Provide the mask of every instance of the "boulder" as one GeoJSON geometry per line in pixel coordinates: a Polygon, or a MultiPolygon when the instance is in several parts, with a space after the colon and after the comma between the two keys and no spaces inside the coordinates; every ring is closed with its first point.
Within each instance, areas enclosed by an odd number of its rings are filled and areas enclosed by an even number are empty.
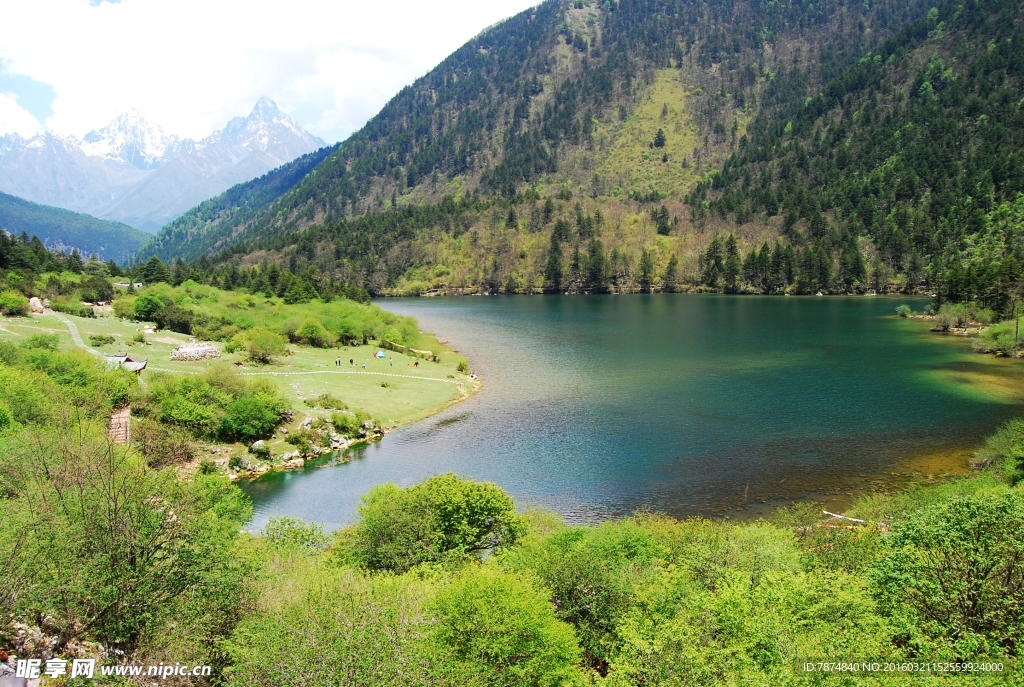
{"type": "Polygon", "coordinates": [[[29,299],[29,308],[32,313],[40,314],[44,312],[44,306],[42,301],[37,297],[33,297],[29,299]]]}

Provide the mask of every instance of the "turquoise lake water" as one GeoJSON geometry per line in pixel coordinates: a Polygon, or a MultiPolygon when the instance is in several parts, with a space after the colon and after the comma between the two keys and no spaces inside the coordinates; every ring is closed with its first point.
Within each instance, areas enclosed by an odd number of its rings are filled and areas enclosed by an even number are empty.
{"type": "Polygon", "coordinates": [[[391,481],[404,486],[445,471],[498,483],[523,506],[533,504],[552,509],[574,522],[593,521],[646,509],[682,516],[694,514],[740,516],[762,506],[809,498],[837,498],[894,481],[915,470],[938,471],[965,465],[969,450],[1007,418],[1024,412],[1015,390],[1021,364],[970,353],[969,342],[930,333],[926,322],[893,318],[894,306],[906,301],[918,311],[927,301],[879,298],[750,297],[660,294],[642,296],[534,297],[482,297],[386,300],[378,303],[389,310],[418,318],[421,328],[437,334],[467,356],[484,383],[480,394],[435,416],[387,435],[382,442],[358,451],[349,463],[309,466],[300,472],[278,473],[244,487],[254,500],[256,530],[273,515],[291,515],[335,527],[353,521],[359,497],[374,484],[391,481]]]}

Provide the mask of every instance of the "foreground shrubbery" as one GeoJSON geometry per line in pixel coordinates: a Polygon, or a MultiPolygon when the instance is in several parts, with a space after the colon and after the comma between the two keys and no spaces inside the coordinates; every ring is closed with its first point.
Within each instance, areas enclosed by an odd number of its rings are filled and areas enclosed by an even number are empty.
{"type": "Polygon", "coordinates": [[[223,666],[225,658],[220,645],[248,604],[244,577],[257,569],[238,531],[250,512],[241,493],[222,477],[206,474],[182,480],[173,470],[151,468],[147,459],[133,448],[110,445],[106,435],[107,418],[114,409],[124,406],[137,391],[136,376],[121,370],[104,371],[94,358],[79,351],[59,352],[45,336],[19,346],[0,342],[0,580],[0,645],[22,657],[85,656],[112,663],[130,655],[141,661],[173,654],[179,660],[223,666]],[[37,629],[19,635],[15,623],[37,629]]]}

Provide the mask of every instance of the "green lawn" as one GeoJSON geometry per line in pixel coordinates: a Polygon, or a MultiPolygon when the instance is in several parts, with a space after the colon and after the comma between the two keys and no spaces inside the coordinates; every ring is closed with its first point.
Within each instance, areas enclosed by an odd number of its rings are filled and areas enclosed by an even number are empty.
{"type": "MultiPolygon", "coordinates": [[[[289,347],[293,354],[281,358],[278,364],[260,367],[244,362],[242,354],[223,354],[221,359],[192,362],[171,361],[168,356],[175,347],[190,340],[188,336],[166,331],[145,335],[146,344],[133,343],[132,339],[142,330],[144,324],[120,320],[112,316],[92,319],[67,316],[76,325],[87,345],[92,334],[113,336],[116,343],[95,347],[105,353],[126,352],[134,358],[149,359],[149,367],[143,374],[143,382],[156,373],[195,374],[221,362],[240,363],[242,373],[273,380],[292,403],[297,424],[305,417],[329,416],[331,411],[310,408],[302,401],[327,393],[346,402],[350,407],[365,410],[389,428],[421,419],[474,392],[478,382],[455,370],[460,357],[445,349],[438,364],[387,351],[388,358],[380,360],[374,358],[377,347],[367,346],[320,349],[293,345],[289,347]],[[341,368],[334,364],[339,356],[343,361],[341,368]]],[[[62,349],[74,346],[67,328],[54,314],[0,319],[0,339],[19,341],[38,333],[55,333],[61,338],[62,349]]]]}

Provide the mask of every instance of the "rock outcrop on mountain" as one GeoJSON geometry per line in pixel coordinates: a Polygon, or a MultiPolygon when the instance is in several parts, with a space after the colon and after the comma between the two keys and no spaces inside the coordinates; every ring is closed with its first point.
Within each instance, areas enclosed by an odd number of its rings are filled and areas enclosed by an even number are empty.
{"type": "Polygon", "coordinates": [[[204,200],[324,146],[324,142],[306,132],[270,100],[262,97],[248,116],[232,119],[223,129],[198,142],[169,135],[135,111],[126,112],[104,128],[89,133],[81,140],[48,132],[27,140],[13,133],[0,138],[0,191],[39,203],[82,212],[153,232],[204,200]]]}

